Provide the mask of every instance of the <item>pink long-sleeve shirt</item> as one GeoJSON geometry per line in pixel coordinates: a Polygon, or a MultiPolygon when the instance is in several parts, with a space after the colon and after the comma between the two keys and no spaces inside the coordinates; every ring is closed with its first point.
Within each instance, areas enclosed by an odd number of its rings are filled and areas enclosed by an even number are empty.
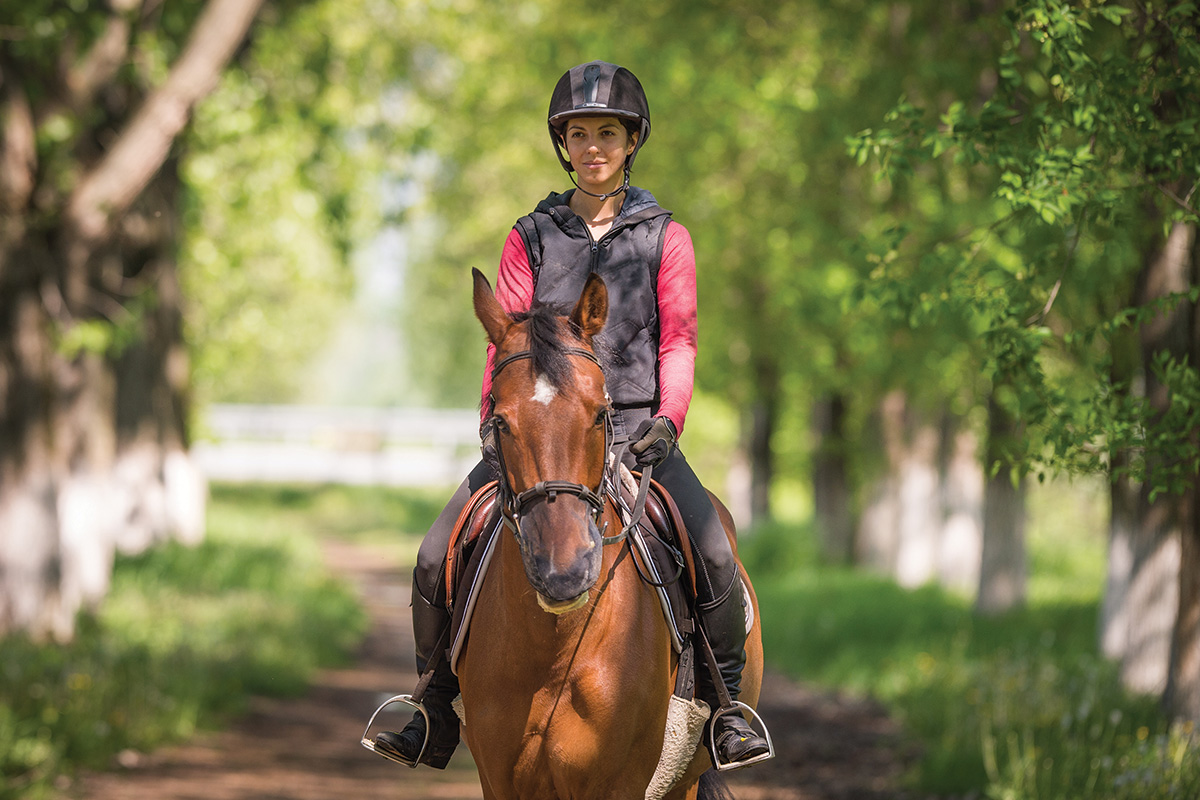
{"type": "MultiPolygon", "coordinates": [[[[667,227],[657,285],[659,328],[658,370],[660,401],[656,414],[668,417],[681,436],[693,392],[695,359],[697,346],[696,279],[695,254],[690,234],[682,224],[670,220],[667,227]]],[[[506,239],[501,255],[495,297],[509,314],[528,311],[533,301],[534,279],[525,246],[519,232],[514,228],[506,239]]],[[[490,413],[491,376],[495,358],[495,347],[489,343],[482,385],[481,419],[490,413]]]]}

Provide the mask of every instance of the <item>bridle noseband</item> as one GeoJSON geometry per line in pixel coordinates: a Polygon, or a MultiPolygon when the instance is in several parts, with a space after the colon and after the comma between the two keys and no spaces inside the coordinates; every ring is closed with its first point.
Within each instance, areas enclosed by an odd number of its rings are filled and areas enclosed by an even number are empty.
{"type": "MultiPolygon", "coordinates": [[[[540,500],[551,502],[560,494],[576,495],[590,506],[593,522],[597,524],[605,509],[604,486],[609,477],[608,455],[613,441],[613,431],[610,413],[611,406],[605,410],[605,454],[606,462],[599,486],[595,490],[582,484],[563,480],[540,481],[530,488],[516,494],[509,483],[502,449],[497,439],[496,453],[499,464],[499,474],[498,479],[503,522],[520,539],[520,518],[527,506],[540,500]]],[[[492,371],[493,386],[496,378],[505,367],[516,361],[532,358],[532,350],[526,350],[509,355],[495,364],[492,371]]],[[[592,351],[582,348],[564,348],[563,353],[587,359],[602,369],[601,363],[592,351]]],[[[624,537],[601,537],[604,544],[610,543],[624,537]]],[[[493,415],[494,422],[499,417],[493,415]]]]}

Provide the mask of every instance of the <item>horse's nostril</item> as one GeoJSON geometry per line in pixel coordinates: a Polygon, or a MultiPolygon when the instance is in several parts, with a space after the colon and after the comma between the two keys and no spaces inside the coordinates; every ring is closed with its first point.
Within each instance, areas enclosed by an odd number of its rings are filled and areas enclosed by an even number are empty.
{"type": "Polygon", "coordinates": [[[552,571],[546,574],[546,594],[554,600],[568,600],[574,598],[590,587],[588,580],[590,570],[583,564],[566,571],[552,571]]]}
{"type": "Polygon", "coordinates": [[[599,573],[598,554],[595,548],[590,548],[588,552],[566,564],[556,562],[551,559],[539,557],[532,560],[533,573],[528,576],[533,587],[552,601],[566,601],[574,599],[590,589],[599,573]]]}

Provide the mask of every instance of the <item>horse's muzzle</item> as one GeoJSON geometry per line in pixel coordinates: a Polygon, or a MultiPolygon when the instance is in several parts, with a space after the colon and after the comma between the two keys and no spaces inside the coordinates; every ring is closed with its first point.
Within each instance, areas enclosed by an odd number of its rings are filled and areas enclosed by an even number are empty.
{"type": "Polygon", "coordinates": [[[561,498],[554,503],[541,505],[529,511],[521,520],[521,549],[527,578],[539,596],[539,601],[544,609],[553,613],[564,613],[586,604],[586,595],[598,578],[602,559],[601,535],[584,503],[561,498]],[[576,506],[571,511],[563,506],[576,506]]]}

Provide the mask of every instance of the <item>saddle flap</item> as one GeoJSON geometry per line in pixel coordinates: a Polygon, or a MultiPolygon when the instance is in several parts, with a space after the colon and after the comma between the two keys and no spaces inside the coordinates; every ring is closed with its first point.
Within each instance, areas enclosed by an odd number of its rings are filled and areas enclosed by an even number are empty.
{"type": "MultiPolygon", "coordinates": [[[[683,650],[687,639],[694,629],[695,564],[686,529],[677,507],[664,486],[652,480],[646,498],[643,517],[631,532],[631,539],[641,578],[656,592],[671,633],[673,647],[678,653],[683,650]]],[[[627,507],[633,505],[637,487],[632,473],[622,468],[621,479],[622,495],[627,507]]]]}
{"type": "Polygon", "coordinates": [[[499,518],[498,481],[490,481],[474,493],[460,514],[450,537],[445,567],[446,606],[453,611],[460,585],[470,580],[468,565],[472,551],[481,534],[495,526],[499,518]]]}
{"type": "Polygon", "coordinates": [[[696,566],[688,532],[677,506],[667,490],[657,481],[651,480],[651,492],[647,495],[646,514],[656,532],[668,542],[676,542],[684,560],[690,598],[696,598],[696,566]]]}
{"type": "MultiPolygon", "coordinates": [[[[660,549],[664,551],[676,545],[683,558],[687,583],[686,605],[690,605],[696,596],[696,566],[688,532],[678,508],[670,494],[662,484],[652,479],[650,489],[646,496],[644,516],[641,526],[651,534],[651,538],[661,539],[660,549]]],[[[627,507],[632,508],[637,492],[637,485],[642,473],[632,473],[622,464],[619,484],[622,497],[627,507]]]]}

